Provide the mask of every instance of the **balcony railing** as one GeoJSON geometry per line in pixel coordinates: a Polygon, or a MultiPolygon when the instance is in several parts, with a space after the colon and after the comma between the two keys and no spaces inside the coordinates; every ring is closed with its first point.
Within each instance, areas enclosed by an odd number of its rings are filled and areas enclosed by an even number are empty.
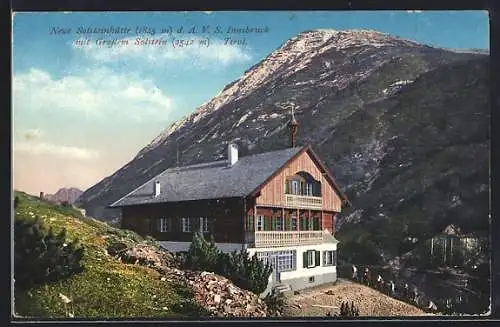
{"type": "Polygon", "coordinates": [[[323,240],[323,231],[256,231],[253,238],[253,243],[255,247],[274,247],[302,245],[311,245],[321,243],[323,240]]]}
{"type": "Polygon", "coordinates": [[[297,195],[285,194],[285,202],[286,206],[291,207],[314,209],[321,209],[322,207],[322,198],[320,197],[306,196],[297,195]]]}

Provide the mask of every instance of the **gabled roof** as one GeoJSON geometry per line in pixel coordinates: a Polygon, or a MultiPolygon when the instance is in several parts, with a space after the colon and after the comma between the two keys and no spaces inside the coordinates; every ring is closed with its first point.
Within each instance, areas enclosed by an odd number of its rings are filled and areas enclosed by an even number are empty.
{"type": "MultiPolygon", "coordinates": [[[[230,168],[227,160],[222,160],[189,166],[169,168],[110,205],[110,207],[119,207],[146,204],[187,201],[222,198],[243,197],[256,193],[290,161],[304,151],[312,152],[311,146],[304,146],[240,157],[238,161],[230,168]],[[157,197],[153,196],[155,181],[160,181],[161,192],[157,197]]],[[[348,201],[333,180],[331,179],[343,200],[348,201]]],[[[332,178],[329,172],[325,171],[328,177],[332,178]]],[[[318,157],[313,154],[313,159],[318,157]]]]}
{"type": "Polygon", "coordinates": [[[260,186],[266,179],[283,166],[304,148],[298,147],[241,157],[232,167],[228,167],[227,159],[202,164],[172,168],[166,170],[111,205],[111,207],[117,207],[152,203],[175,202],[208,199],[238,197],[246,196],[260,186]],[[160,181],[161,192],[157,197],[153,197],[154,183],[160,181]]]}

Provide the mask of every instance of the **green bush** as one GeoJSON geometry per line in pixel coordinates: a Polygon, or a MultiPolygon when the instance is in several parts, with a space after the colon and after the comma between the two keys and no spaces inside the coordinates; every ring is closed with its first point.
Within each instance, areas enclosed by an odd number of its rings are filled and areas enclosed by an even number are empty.
{"type": "Polygon", "coordinates": [[[247,251],[243,250],[239,251],[234,251],[228,254],[218,250],[213,240],[207,241],[200,233],[195,233],[189,249],[184,261],[184,268],[195,270],[199,270],[213,272],[229,279],[237,286],[250,291],[256,294],[261,294],[267,288],[269,277],[272,272],[271,266],[259,260],[256,256],[250,257],[247,251]]]}
{"type": "Polygon", "coordinates": [[[17,209],[19,205],[20,201],[20,198],[17,196],[15,196],[14,203],[14,209],[17,209]]]}
{"type": "Polygon", "coordinates": [[[277,293],[271,292],[264,297],[264,301],[266,304],[268,311],[271,315],[275,315],[278,312],[282,312],[284,307],[286,303],[285,296],[281,293],[277,293]]]}
{"type": "Polygon", "coordinates": [[[16,288],[24,289],[39,284],[50,282],[54,282],[82,271],[83,268],[81,262],[83,255],[83,248],[76,246],[76,241],[70,243],[66,238],[66,231],[64,230],[57,234],[51,229],[47,232],[41,224],[38,218],[34,220],[24,220],[16,216],[15,223],[14,252],[14,275],[16,288]]]}
{"type": "Polygon", "coordinates": [[[204,238],[202,234],[198,233],[194,233],[192,241],[186,257],[186,264],[188,269],[195,270],[203,270],[211,272],[218,272],[216,268],[219,258],[219,251],[216,246],[214,240],[208,241],[204,238]]]}

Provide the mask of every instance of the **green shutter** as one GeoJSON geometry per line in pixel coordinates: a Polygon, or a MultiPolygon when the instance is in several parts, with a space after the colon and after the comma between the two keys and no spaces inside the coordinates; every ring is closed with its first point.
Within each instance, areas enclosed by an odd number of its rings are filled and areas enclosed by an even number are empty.
{"type": "Polygon", "coordinates": [[[285,222],[286,226],[285,230],[292,230],[292,222],[291,217],[287,216],[286,218],[285,216],[285,222]]]}
{"type": "Polygon", "coordinates": [[[271,217],[272,223],[272,231],[276,231],[276,220],[277,220],[275,216],[273,216],[271,217]]]}
{"type": "Polygon", "coordinates": [[[247,218],[248,227],[248,231],[253,231],[254,226],[253,225],[253,220],[254,220],[253,216],[249,215],[247,218]]]}
{"type": "Polygon", "coordinates": [[[320,262],[321,259],[320,254],[322,252],[318,251],[315,251],[315,267],[318,266],[322,265],[321,264],[321,260],[320,262]]]}
{"type": "Polygon", "coordinates": [[[304,251],[303,254],[303,268],[307,268],[308,264],[307,263],[307,258],[308,260],[307,255],[308,251],[304,251]]]}
{"type": "Polygon", "coordinates": [[[289,194],[289,181],[286,181],[285,184],[285,194],[289,194]]]}
{"type": "Polygon", "coordinates": [[[263,227],[264,231],[268,231],[269,229],[269,221],[267,216],[262,216],[262,217],[264,224],[263,224],[264,226],[263,227]]]}

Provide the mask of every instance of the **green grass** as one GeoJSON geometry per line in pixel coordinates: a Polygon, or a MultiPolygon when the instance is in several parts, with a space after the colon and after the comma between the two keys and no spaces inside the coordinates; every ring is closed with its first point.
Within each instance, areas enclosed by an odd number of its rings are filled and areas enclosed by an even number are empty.
{"type": "Polygon", "coordinates": [[[68,238],[72,240],[77,239],[85,250],[83,261],[84,271],[69,278],[52,284],[45,284],[26,290],[15,290],[15,311],[18,316],[38,318],[61,318],[70,316],[70,312],[75,318],[84,318],[159,317],[172,318],[193,317],[203,313],[202,309],[190,301],[192,294],[190,290],[182,286],[160,280],[160,273],[151,268],[121,263],[108,255],[106,249],[110,241],[118,237],[131,242],[147,241],[135,233],[114,228],[94,219],[83,217],[80,212],[71,208],[58,206],[21,192],[15,192],[15,196],[19,197],[20,202],[15,211],[20,219],[33,219],[38,216],[46,228],[52,227],[55,232],[66,229],[68,238]],[[60,292],[73,300],[65,306],[60,297],[60,292]]]}

